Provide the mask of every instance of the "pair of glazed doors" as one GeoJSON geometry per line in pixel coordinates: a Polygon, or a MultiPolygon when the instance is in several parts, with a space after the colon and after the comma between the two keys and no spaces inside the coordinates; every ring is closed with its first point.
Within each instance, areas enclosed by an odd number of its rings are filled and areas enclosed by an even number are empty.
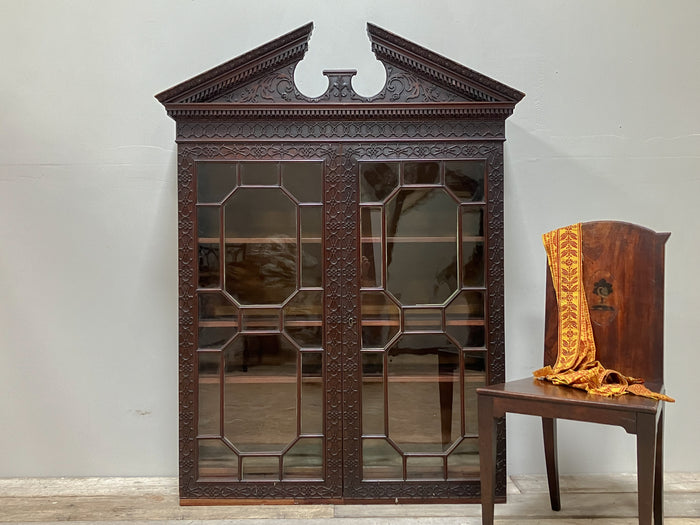
{"type": "Polygon", "coordinates": [[[197,486],[221,487],[220,495],[230,498],[359,499],[460,498],[463,483],[478,481],[479,464],[475,389],[488,381],[487,203],[489,162],[484,158],[373,158],[342,163],[320,158],[251,160],[230,155],[221,159],[192,158],[192,189],[196,196],[195,352],[194,457],[197,486]]]}

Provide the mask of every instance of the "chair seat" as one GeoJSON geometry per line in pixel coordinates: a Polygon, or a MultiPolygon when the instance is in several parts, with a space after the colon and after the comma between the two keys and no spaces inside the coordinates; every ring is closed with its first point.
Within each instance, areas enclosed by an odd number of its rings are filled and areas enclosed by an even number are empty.
{"type": "MultiPolygon", "coordinates": [[[[573,404],[594,408],[629,411],[655,413],[659,404],[658,400],[632,395],[627,395],[615,397],[608,397],[589,393],[579,389],[553,384],[547,381],[539,380],[531,377],[478,388],[476,393],[502,398],[545,401],[549,403],[558,403],[569,406],[573,404]]],[[[663,391],[662,386],[650,383],[645,386],[657,392],[663,391]]]]}

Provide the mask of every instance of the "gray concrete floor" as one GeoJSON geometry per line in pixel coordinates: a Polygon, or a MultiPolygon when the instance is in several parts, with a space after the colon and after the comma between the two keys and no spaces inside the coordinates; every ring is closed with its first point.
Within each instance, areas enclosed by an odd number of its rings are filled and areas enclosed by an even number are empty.
{"type": "MultiPolygon", "coordinates": [[[[222,525],[228,523],[247,525],[289,524],[294,525],[410,525],[478,525],[480,521],[480,505],[296,505],[181,507],[178,502],[176,478],[23,478],[19,479],[0,479],[0,523],[30,524],[95,523],[118,525],[150,524],[155,525],[222,525]]],[[[496,523],[513,525],[553,525],[586,524],[627,525],[637,524],[636,476],[632,474],[596,475],[562,476],[561,483],[563,510],[556,513],[550,510],[545,476],[512,476],[508,485],[508,503],[496,506],[496,523]]],[[[670,525],[700,525],[700,473],[667,473],[665,480],[665,524],[670,525]]]]}

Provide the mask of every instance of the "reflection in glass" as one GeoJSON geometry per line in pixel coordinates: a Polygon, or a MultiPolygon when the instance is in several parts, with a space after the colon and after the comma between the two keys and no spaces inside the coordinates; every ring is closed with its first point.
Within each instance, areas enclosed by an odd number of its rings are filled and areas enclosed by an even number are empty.
{"type": "Polygon", "coordinates": [[[200,292],[198,295],[198,314],[200,321],[217,321],[221,320],[236,321],[238,310],[234,304],[220,292],[211,293],[207,292],[200,292]]]}
{"type": "Polygon", "coordinates": [[[238,456],[222,441],[218,439],[202,439],[198,441],[198,450],[199,476],[203,478],[211,477],[216,478],[224,477],[229,478],[238,479],[238,456]]]}
{"type": "Polygon", "coordinates": [[[277,163],[271,162],[242,162],[240,165],[241,185],[278,185],[279,181],[278,172],[278,167],[277,163]]]}
{"type": "Polygon", "coordinates": [[[384,378],[383,374],[384,360],[384,352],[361,352],[362,364],[362,433],[365,435],[385,435],[384,416],[384,378]]]}
{"type": "Polygon", "coordinates": [[[320,352],[303,352],[301,356],[302,360],[301,427],[301,434],[321,434],[323,431],[323,415],[324,411],[323,398],[323,354],[320,352]]]}
{"type": "Polygon", "coordinates": [[[387,246],[387,288],[403,305],[422,304],[441,304],[457,289],[457,204],[441,189],[401,189],[385,206],[387,246]]]}
{"type": "Polygon", "coordinates": [[[361,292],[361,309],[362,343],[362,348],[382,348],[398,333],[400,325],[400,308],[393,302],[382,292],[361,292]]]}
{"type": "Polygon", "coordinates": [[[246,481],[257,480],[280,480],[280,458],[276,456],[269,457],[253,456],[251,457],[242,457],[242,480],[246,481]]]}
{"type": "Polygon", "coordinates": [[[224,408],[224,425],[225,435],[237,449],[243,452],[280,452],[297,436],[297,351],[287,339],[280,335],[239,335],[224,350],[225,373],[224,408]]]}
{"type": "Polygon", "coordinates": [[[382,276],[382,217],[381,208],[377,207],[362,207],[360,210],[360,216],[361,220],[360,224],[362,241],[361,246],[361,287],[374,287],[381,286],[382,276]]]}
{"type": "Polygon", "coordinates": [[[302,254],[301,283],[302,287],[318,287],[322,286],[322,216],[323,210],[322,206],[300,206],[302,254]]]}
{"type": "Polygon", "coordinates": [[[479,467],[479,459],[478,438],[466,438],[451,452],[447,459],[448,467],[448,479],[462,479],[478,477],[480,472],[479,467]]]}
{"type": "Polygon", "coordinates": [[[439,163],[437,162],[404,162],[404,184],[408,185],[431,184],[436,184],[440,182],[439,163]]]}
{"type": "Polygon", "coordinates": [[[220,435],[220,399],[221,387],[220,376],[221,356],[221,352],[197,352],[198,364],[198,382],[199,386],[198,401],[198,431],[199,435],[220,435]]]}
{"type": "Polygon", "coordinates": [[[484,346],[485,342],[484,316],[485,302],[485,292],[481,291],[473,291],[463,291],[450,303],[446,309],[446,314],[447,332],[457,341],[460,346],[467,347],[479,347],[484,346]]]}
{"type": "Polygon", "coordinates": [[[281,164],[282,174],[282,184],[299,202],[316,203],[322,202],[323,198],[323,162],[285,162],[281,164]]]}
{"type": "Polygon", "coordinates": [[[371,162],[360,163],[360,203],[377,202],[381,202],[398,186],[399,180],[399,163],[371,162]]]}
{"type": "Polygon", "coordinates": [[[401,455],[384,439],[370,439],[364,438],[362,442],[363,472],[363,480],[403,480],[403,463],[401,455]]]}
{"type": "Polygon", "coordinates": [[[460,434],[460,423],[459,350],[442,334],[403,335],[388,351],[388,363],[387,367],[388,389],[389,436],[405,452],[444,452],[460,434]]]}
{"type": "Polygon", "coordinates": [[[456,196],[463,202],[478,202],[484,200],[484,183],[486,168],[486,163],[482,160],[469,160],[465,161],[445,161],[445,172],[446,186],[451,189],[456,196]]]}
{"type": "Polygon", "coordinates": [[[444,468],[444,461],[443,457],[412,457],[408,456],[406,460],[407,474],[407,480],[418,479],[428,479],[441,480],[445,479],[444,468]]]}
{"type": "Polygon", "coordinates": [[[237,330],[236,326],[232,325],[224,326],[207,326],[200,322],[200,325],[198,329],[198,348],[203,349],[218,349],[222,347],[236,334],[237,330]]]}
{"type": "Polygon", "coordinates": [[[484,242],[463,242],[463,286],[475,286],[482,287],[485,285],[484,276],[484,242]]]}
{"type": "Polygon", "coordinates": [[[296,288],[297,261],[296,234],[296,206],[280,189],[270,188],[243,188],[234,193],[225,205],[226,270],[226,290],[242,304],[278,304],[285,300],[296,288]]]}
{"type": "Polygon", "coordinates": [[[301,438],[298,442],[294,444],[290,450],[284,454],[283,461],[283,479],[321,479],[323,475],[323,438],[301,438]]]}
{"type": "Polygon", "coordinates": [[[236,186],[236,163],[226,162],[196,162],[197,203],[220,203],[236,186]]]}
{"type": "Polygon", "coordinates": [[[284,308],[284,329],[296,343],[305,348],[320,348],[322,344],[323,327],[322,326],[322,290],[299,291],[287,304],[284,308]]]}
{"type": "Polygon", "coordinates": [[[486,385],[486,356],[484,351],[470,351],[464,353],[464,378],[465,396],[465,411],[466,435],[476,436],[478,433],[477,398],[476,389],[486,385]]]}

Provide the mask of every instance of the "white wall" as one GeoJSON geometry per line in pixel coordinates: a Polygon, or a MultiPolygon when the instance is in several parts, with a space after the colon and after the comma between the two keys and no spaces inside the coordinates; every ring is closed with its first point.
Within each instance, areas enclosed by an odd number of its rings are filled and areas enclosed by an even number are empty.
{"type": "MultiPolygon", "coordinates": [[[[358,68],[356,90],[368,95],[381,89],[383,71],[370,52],[364,26],[368,20],[527,93],[506,125],[506,257],[507,372],[509,379],[526,376],[541,360],[545,258],[539,236],[552,228],[581,220],[615,217],[673,233],[667,247],[666,383],[678,402],[667,410],[666,458],[668,471],[700,471],[696,436],[700,434],[697,333],[700,305],[696,203],[700,193],[700,69],[698,65],[700,1],[437,0],[248,2],[179,0],[65,1],[0,1],[0,476],[173,475],[177,472],[177,239],[174,125],[152,95],[312,20],[316,26],[308,55],[297,71],[298,83],[310,96],[325,91],[323,68],[358,68]]],[[[562,423],[559,428],[562,472],[635,471],[633,439],[620,429],[562,423]]],[[[539,427],[536,420],[509,415],[509,467],[512,474],[543,471],[539,427]]]]}

